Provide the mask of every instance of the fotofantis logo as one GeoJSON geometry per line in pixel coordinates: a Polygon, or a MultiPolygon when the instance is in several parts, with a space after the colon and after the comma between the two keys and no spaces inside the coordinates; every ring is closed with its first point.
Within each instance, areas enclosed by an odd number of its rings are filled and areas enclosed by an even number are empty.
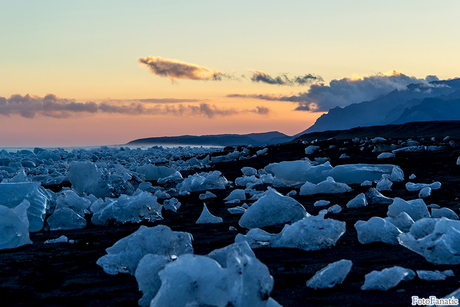
{"type": "Polygon", "coordinates": [[[420,298],[417,296],[413,296],[411,297],[412,301],[411,305],[414,306],[419,305],[417,306],[437,305],[454,306],[458,306],[459,304],[459,299],[458,299],[453,296],[450,298],[443,298],[439,299],[435,296],[431,296],[428,298],[420,298]]]}

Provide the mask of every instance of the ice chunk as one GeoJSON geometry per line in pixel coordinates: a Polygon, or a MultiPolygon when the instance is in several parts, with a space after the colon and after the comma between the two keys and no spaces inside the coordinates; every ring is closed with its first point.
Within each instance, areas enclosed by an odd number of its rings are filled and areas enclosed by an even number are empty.
{"type": "Polygon", "coordinates": [[[434,231],[436,224],[439,220],[438,218],[423,218],[418,220],[414,223],[410,229],[410,233],[415,239],[419,239],[424,237],[430,234],[434,231]]]}
{"type": "Polygon", "coordinates": [[[439,182],[434,182],[430,184],[417,183],[407,182],[405,186],[408,191],[418,191],[426,187],[430,187],[432,190],[436,190],[441,188],[441,183],[439,182]]]}
{"type": "Polygon", "coordinates": [[[89,162],[82,162],[72,161],[69,166],[68,171],[68,178],[72,185],[72,187],[77,193],[81,194],[83,193],[92,194],[99,198],[101,198],[112,195],[106,182],[103,178],[101,170],[93,163],[89,162]]]}
{"type": "Polygon", "coordinates": [[[308,155],[312,154],[313,153],[317,150],[321,148],[319,146],[311,145],[306,148],[305,149],[305,154],[308,155]]]}
{"type": "MultiPolygon", "coordinates": [[[[61,235],[61,236],[55,239],[50,239],[45,241],[44,244],[48,244],[61,243],[70,243],[68,238],[64,235],[61,235]]],[[[72,239],[71,241],[73,241],[72,239]]]]}
{"type": "MultiPolygon", "coordinates": [[[[441,272],[437,270],[433,271],[421,270],[417,270],[416,272],[418,277],[421,279],[429,281],[441,280],[445,280],[448,276],[443,272],[441,272]]],[[[446,273],[449,274],[450,274],[450,272],[446,273]]]]}
{"type": "Polygon", "coordinates": [[[350,158],[350,156],[345,153],[344,153],[342,154],[341,154],[339,158],[342,159],[350,158]]]}
{"type": "Polygon", "coordinates": [[[400,198],[396,197],[393,202],[388,208],[387,216],[394,217],[398,216],[401,212],[405,212],[415,221],[425,217],[430,217],[427,207],[425,203],[422,199],[418,199],[406,201],[400,198]]]}
{"type": "Polygon", "coordinates": [[[377,157],[377,159],[386,159],[395,157],[395,154],[391,152],[384,152],[380,153],[377,157]]]}
{"type": "Polygon", "coordinates": [[[164,256],[170,259],[175,258],[179,255],[189,253],[193,253],[192,241],[192,237],[190,233],[172,231],[168,226],[160,225],[153,227],[147,227],[142,225],[137,231],[130,235],[117,241],[113,246],[106,249],[108,254],[98,259],[97,264],[103,268],[106,273],[113,275],[120,273],[128,273],[133,275],[137,267],[140,260],[147,254],[152,254],[164,256]]]}
{"type": "Polygon", "coordinates": [[[142,166],[137,167],[136,171],[141,174],[143,174],[146,180],[158,180],[158,179],[167,177],[174,174],[176,172],[174,169],[164,166],[158,166],[151,164],[147,164],[142,166]]]}
{"type": "Polygon", "coordinates": [[[400,244],[405,247],[425,257],[426,260],[435,264],[460,264],[460,221],[456,220],[450,220],[443,217],[438,220],[432,233],[420,239],[415,238],[411,233],[402,233],[399,237],[400,244]]]}
{"type": "Polygon", "coordinates": [[[214,193],[207,191],[204,193],[199,195],[199,199],[202,200],[204,200],[210,198],[215,198],[217,197],[214,193]]]}
{"type": "Polygon", "coordinates": [[[300,160],[296,161],[285,161],[278,163],[274,163],[270,164],[263,169],[273,175],[280,181],[287,186],[297,187],[303,184],[307,181],[314,183],[322,182],[326,177],[323,173],[331,170],[332,168],[329,162],[316,166],[312,166],[309,160],[300,160]]]}
{"type": "Polygon", "coordinates": [[[256,151],[256,154],[260,156],[261,155],[263,155],[267,153],[268,152],[268,148],[266,148],[256,151]]]}
{"type": "Polygon", "coordinates": [[[361,185],[362,186],[372,186],[373,182],[372,184],[372,181],[366,180],[362,182],[361,185]]]}
{"type": "Polygon", "coordinates": [[[357,208],[367,206],[368,204],[364,193],[361,193],[351,200],[346,204],[347,208],[357,208]]]}
{"type": "Polygon", "coordinates": [[[415,174],[411,174],[409,177],[410,180],[412,180],[416,178],[416,175],[415,174]]]}
{"type": "Polygon", "coordinates": [[[157,293],[160,288],[161,284],[161,280],[158,274],[171,260],[169,256],[153,254],[146,254],[139,262],[137,268],[134,275],[138,284],[138,289],[144,293],[141,299],[139,299],[138,304],[143,307],[150,306],[151,301],[157,293]]]}
{"type": "Polygon", "coordinates": [[[335,181],[333,177],[327,177],[327,179],[317,184],[312,183],[307,181],[304,185],[301,186],[299,195],[312,195],[322,193],[343,193],[353,191],[347,184],[335,181]]]}
{"type": "Polygon", "coordinates": [[[431,216],[434,218],[438,218],[445,217],[449,219],[456,220],[460,219],[459,218],[459,217],[453,210],[443,207],[445,208],[438,208],[440,209],[432,208],[431,211],[431,216]]]}
{"type": "Polygon", "coordinates": [[[240,206],[235,207],[226,209],[232,214],[245,214],[243,213],[247,210],[246,209],[240,206]]]}
{"type": "Polygon", "coordinates": [[[395,266],[390,268],[386,268],[381,271],[373,271],[365,275],[365,282],[361,288],[363,290],[380,290],[385,291],[396,286],[403,280],[407,280],[407,277],[413,276],[416,274],[411,270],[399,266],[395,266]]]}
{"type": "Polygon", "coordinates": [[[50,227],[50,231],[60,230],[83,229],[87,223],[85,219],[80,215],[71,209],[66,207],[62,207],[57,209],[47,220],[47,223],[50,227]]]}
{"type": "Polygon", "coordinates": [[[391,187],[393,183],[387,178],[382,178],[381,180],[377,182],[376,187],[377,190],[380,191],[387,191],[391,190],[391,187]]]}
{"type": "Polygon", "coordinates": [[[164,210],[169,210],[177,213],[177,210],[180,208],[181,204],[176,198],[172,198],[168,200],[164,200],[163,205],[163,207],[166,209],[164,210]]]}
{"type": "Polygon", "coordinates": [[[178,189],[182,192],[186,191],[190,192],[199,191],[203,191],[215,189],[225,189],[228,184],[228,182],[226,178],[221,175],[223,174],[219,171],[208,172],[210,173],[203,172],[188,176],[183,182],[179,183],[176,187],[178,189]]]}
{"type": "Polygon", "coordinates": [[[432,189],[429,187],[425,187],[421,189],[418,196],[420,197],[418,198],[425,198],[431,195],[431,193],[432,189]]]}
{"type": "Polygon", "coordinates": [[[375,188],[371,188],[365,193],[366,199],[367,199],[369,204],[373,205],[374,204],[388,205],[393,203],[394,200],[383,195],[376,189],[375,188]]]}
{"type": "Polygon", "coordinates": [[[67,208],[71,209],[81,216],[84,217],[86,213],[89,213],[87,209],[91,206],[91,202],[87,199],[79,196],[72,190],[65,190],[59,195],[56,201],[56,208],[67,208]]]}
{"type": "Polygon", "coordinates": [[[314,203],[314,207],[317,207],[326,206],[330,204],[330,201],[324,200],[319,200],[314,203]]]}
{"type": "Polygon", "coordinates": [[[123,223],[130,222],[138,223],[143,220],[155,221],[163,219],[161,213],[162,207],[157,201],[157,197],[148,192],[142,192],[134,196],[122,195],[115,201],[110,203],[101,210],[94,213],[91,219],[92,223],[99,225],[106,225],[111,222],[123,223]]]}
{"type": "Polygon", "coordinates": [[[0,249],[11,249],[19,247],[28,244],[33,244],[29,237],[29,222],[27,216],[27,210],[31,204],[27,200],[23,200],[20,204],[13,208],[10,208],[0,204],[0,249]]]}
{"type": "Polygon", "coordinates": [[[49,199],[46,195],[47,194],[43,187],[42,188],[38,182],[20,182],[16,183],[0,183],[0,205],[2,205],[10,208],[14,208],[23,202],[23,200],[27,200],[30,205],[27,210],[27,215],[29,223],[29,227],[28,231],[33,232],[40,231],[43,227],[44,220],[49,199]]]}
{"type": "Polygon", "coordinates": [[[388,164],[347,164],[336,166],[329,172],[327,176],[331,176],[338,182],[349,184],[359,184],[366,180],[374,181],[379,180],[382,176],[386,174],[391,175],[394,169],[397,169],[394,171],[403,174],[403,173],[399,166],[388,164]]]}
{"type": "Polygon", "coordinates": [[[362,244],[366,244],[374,242],[382,242],[391,244],[398,245],[398,236],[401,232],[395,225],[388,221],[382,218],[378,217],[373,217],[366,222],[361,220],[360,220],[355,223],[355,227],[358,235],[358,241],[362,244]]]}
{"type": "Polygon", "coordinates": [[[293,198],[282,195],[270,187],[267,194],[258,200],[250,207],[248,209],[239,220],[239,226],[246,228],[258,228],[277,224],[290,223],[300,220],[306,216],[309,215],[301,204],[293,198]]]}
{"type": "Polygon", "coordinates": [[[244,176],[252,176],[257,174],[257,170],[255,168],[249,167],[243,167],[241,170],[244,176]]]}
{"type": "Polygon", "coordinates": [[[403,232],[409,232],[411,228],[414,223],[414,221],[406,212],[402,212],[395,217],[386,217],[385,219],[394,225],[403,232]]]}
{"type": "Polygon", "coordinates": [[[338,213],[342,211],[342,209],[340,205],[336,204],[332,206],[327,209],[327,212],[330,213],[338,213]]]}
{"type": "Polygon", "coordinates": [[[224,220],[220,217],[215,216],[210,213],[205,203],[203,204],[203,209],[201,214],[197,221],[196,220],[196,224],[203,224],[218,223],[222,223],[223,221],[224,220]]]}
{"type": "Polygon", "coordinates": [[[460,165],[460,157],[458,157],[456,163],[456,165],[460,165]]]}
{"type": "Polygon", "coordinates": [[[352,261],[344,259],[329,264],[325,267],[316,273],[311,279],[307,281],[306,286],[316,289],[325,289],[334,287],[337,284],[341,284],[344,280],[350,271],[352,267],[352,261]]]}
{"type": "Polygon", "coordinates": [[[241,189],[235,189],[223,200],[226,201],[231,201],[236,199],[239,200],[246,200],[246,198],[245,191],[241,189]]]}

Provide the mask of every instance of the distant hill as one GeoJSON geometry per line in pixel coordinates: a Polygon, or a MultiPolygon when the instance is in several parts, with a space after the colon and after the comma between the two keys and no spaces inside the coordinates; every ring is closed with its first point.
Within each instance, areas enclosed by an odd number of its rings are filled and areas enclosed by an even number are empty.
{"type": "Polygon", "coordinates": [[[244,134],[243,135],[237,134],[228,134],[208,135],[198,136],[188,135],[168,137],[156,137],[137,139],[129,142],[127,145],[162,145],[160,144],[180,145],[227,146],[248,145],[264,145],[282,143],[292,140],[293,138],[276,131],[271,132],[244,134]]]}
{"type": "Polygon", "coordinates": [[[352,104],[346,107],[338,107],[328,110],[330,111],[318,118],[314,125],[295,136],[299,136],[306,133],[333,130],[342,130],[357,127],[361,127],[392,124],[400,124],[408,122],[419,121],[460,120],[460,108],[459,104],[460,92],[460,78],[444,81],[435,81],[428,83],[409,84],[405,90],[395,90],[386,95],[370,101],[352,104]]]}
{"type": "Polygon", "coordinates": [[[394,124],[390,125],[378,126],[360,127],[344,130],[332,130],[321,132],[315,132],[303,134],[292,141],[292,142],[296,142],[300,140],[309,142],[316,139],[319,140],[326,140],[330,138],[333,138],[341,140],[346,139],[351,139],[357,137],[362,139],[367,137],[368,138],[380,137],[389,138],[411,138],[420,137],[429,138],[434,137],[439,139],[448,136],[454,139],[460,139],[460,121],[431,121],[427,122],[413,122],[397,125],[394,124]]]}

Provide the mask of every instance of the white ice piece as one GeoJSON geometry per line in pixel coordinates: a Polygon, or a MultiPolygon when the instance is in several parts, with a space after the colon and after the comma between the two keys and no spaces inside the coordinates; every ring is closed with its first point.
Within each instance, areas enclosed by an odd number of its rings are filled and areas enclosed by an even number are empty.
{"type": "Polygon", "coordinates": [[[68,178],[72,185],[72,188],[79,194],[85,193],[94,195],[99,198],[110,196],[110,191],[106,181],[103,178],[101,170],[93,163],[89,162],[84,162],[72,161],[69,166],[68,171],[68,178]]]}
{"type": "Polygon", "coordinates": [[[169,256],[154,254],[147,254],[140,260],[136,269],[134,275],[138,284],[138,289],[144,293],[141,299],[139,299],[138,304],[143,307],[150,306],[151,301],[157,293],[160,288],[161,284],[160,278],[158,274],[168,263],[172,261],[169,256]]]}
{"type": "Polygon", "coordinates": [[[30,205],[27,210],[27,215],[29,223],[29,227],[28,231],[33,232],[40,231],[43,227],[43,225],[49,200],[43,187],[42,188],[38,182],[20,182],[16,183],[0,183],[0,205],[2,205],[10,208],[14,208],[23,202],[23,200],[27,200],[30,205]]]}
{"type": "Polygon", "coordinates": [[[308,155],[312,154],[317,150],[321,148],[319,146],[311,145],[306,148],[305,149],[305,154],[308,155]]]}
{"type": "Polygon", "coordinates": [[[342,211],[342,207],[340,205],[336,204],[332,206],[327,209],[327,212],[330,213],[338,213],[342,211]]]}
{"type": "Polygon", "coordinates": [[[329,219],[324,219],[324,215],[321,214],[317,216],[308,216],[301,220],[291,225],[286,224],[283,229],[279,234],[271,234],[259,228],[252,229],[245,235],[238,234],[235,239],[236,242],[247,241],[253,247],[267,246],[278,247],[299,248],[307,251],[324,249],[329,248],[335,245],[338,239],[342,236],[346,229],[345,222],[329,219]]]}
{"type": "Polygon", "coordinates": [[[401,212],[405,212],[415,221],[425,217],[431,217],[427,207],[425,203],[422,199],[418,199],[406,201],[400,198],[396,197],[391,205],[388,207],[387,216],[394,217],[398,216],[401,212]]]}
{"type": "Polygon", "coordinates": [[[50,227],[50,231],[62,230],[83,229],[87,223],[85,219],[80,215],[71,209],[67,207],[62,207],[55,210],[53,214],[47,219],[47,223],[50,227]]]}
{"type": "Polygon", "coordinates": [[[314,207],[319,207],[326,206],[330,204],[330,201],[324,200],[319,200],[314,203],[314,207]]]}
{"type": "Polygon", "coordinates": [[[252,176],[257,174],[257,170],[255,168],[251,167],[243,167],[241,170],[244,176],[252,176]]]}
{"type": "Polygon", "coordinates": [[[422,188],[419,193],[418,197],[421,198],[425,198],[431,195],[432,190],[431,187],[427,186],[427,187],[422,188]]]}
{"type": "Polygon", "coordinates": [[[398,235],[402,233],[395,225],[388,221],[380,217],[371,217],[367,222],[360,220],[355,223],[355,228],[357,232],[358,237],[358,241],[362,244],[366,244],[374,242],[381,242],[388,243],[394,245],[398,245],[398,235]]]}
{"type": "Polygon", "coordinates": [[[390,268],[386,268],[381,271],[373,271],[365,275],[365,282],[361,288],[363,290],[380,290],[385,291],[398,285],[402,280],[406,280],[412,278],[416,274],[411,270],[399,266],[395,266],[390,268]]]}
{"type": "Polygon", "coordinates": [[[236,199],[239,200],[246,200],[245,190],[239,189],[235,189],[223,200],[226,201],[231,201],[236,199]]]}
{"type": "Polygon", "coordinates": [[[351,200],[346,204],[347,208],[357,208],[367,206],[368,204],[367,200],[364,193],[361,193],[351,200]]]}
{"type": "MultiPolygon", "coordinates": [[[[460,264],[460,221],[456,220],[451,220],[444,217],[440,219],[432,219],[436,221],[434,229],[430,234],[418,239],[411,233],[403,233],[399,235],[399,241],[401,245],[425,257],[426,260],[435,264],[460,264]]],[[[417,221],[413,227],[417,224],[417,221]]]]}
{"type": "Polygon", "coordinates": [[[395,217],[389,217],[383,218],[388,221],[394,225],[403,232],[409,232],[411,228],[414,223],[414,220],[404,211],[400,213],[395,217]]]}
{"type": "Polygon", "coordinates": [[[452,210],[448,208],[445,207],[437,209],[438,208],[432,208],[431,211],[431,216],[434,218],[438,218],[445,217],[449,219],[456,220],[460,219],[459,218],[459,216],[452,210]]]}
{"type": "Polygon", "coordinates": [[[304,185],[301,186],[299,195],[312,195],[322,193],[343,193],[353,191],[347,184],[335,181],[333,177],[327,177],[327,179],[317,184],[312,183],[307,181],[304,185]]]}
{"type": "Polygon", "coordinates": [[[274,175],[277,179],[287,186],[296,187],[301,185],[308,181],[316,183],[323,181],[326,177],[323,173],[331,170],[332,168],[329,162],[320,165],[314,166],[311,164],[309,160],[299,160],[295,161],[286,161],[275,163],[270,164],[263,169],[270,174],[274,175]]]}
{"type": "Polygon", "coordinates": [[[196,222],[196,224],[207,224],[222,223],[223,221],[224,220],[220,217],[215,216],[210,213],[205,203],[203,205],[203,209],[201,214],[196,222]]]}
{"type": "Polygon", "coordinates": [[[167,177],[174,174],[176,171],[173,169],[162,165],[158,166],[151,164],[146,164],[141,166],[137,167],[136,171],[141,174],[143,174],[146,180],[158,180],[158,179],[167,177]]]}
{"type": "Polygon", "coordinates": [[[11,249],[19,247],[28,244],[33,244],[29,237],[29,222],[27,216],[27,210],[31,204],[27,200],[23,200],[19,205],[13,208],[10,208],[0,204],[0,249],[11,249]]]}
{"type": "Polygon", "coordinates": [[[217,196],[213,193],[209,191],[206,191],[206,192],[199,195],[199,199],[202,200],[208,199],[211,198],[216,198],[217,196]]]}
{"type": "Polygon", "coordinates": [[[387,191],[391,190],[391,187],[393,183],[387,178],[382,178],[381,180],[377,182],[376,187],[377,190],[380,191],[387,191]]]}
{"type": "Polygon", "coordinates": [[[192,237],[190,233],[172,231],[168,226],[160,225],[153,227],[147,227],[142,225],[137,231],[132,234],[117,241],[113,246],[106,249],[107,254],[97,260],[97,264],[102,267],[105,272],[112,275],[120,273],[128,273],[133,275],[137,267],[140,260],[147,254],[154,254],[168,257],[170,259],[176,258],[180,254],[193,253],[192,241],[192,237]]]}
{"type": "Polygon", "coordinates": [[[143,220],[155,221],[162,219],[161,210],[162,212],[162,206],[157,201],[157,197],[148,192],[141,192],[132,196],[122,195],[115,201],[110,203],[101,210],[94,213],[91,219],[92,223],[99,225],[106,225],[111,222],[125,223],[128,222],[138,223],[143,220]]]}
{"type": "Polygon", "coordinates": [[[61,235],[61,236],[55,239],[50,239],[45,241],[44,243],[46,244],[63,243],[69,243],[69,239],[64,235],[61,235]]]}
{"type": "Polygon", "coordinates": [[[433,271],[423,270],[417,270],[416,272],[418,277],[421,279],[429,281],[444,280],[452,273],[452,274],[454,273],[450,270],[448,270],[447,274],[444,272],[439,271],[437,270],[433,271]]]}
{"type": "Polygon", "coordinates": [[[306,285],[314,289],[325,289],[334,287],[335,285],[343,283],[343,282],[350,271],[352,267],[352,261],[343,259],[336,262],[328,264],[327,266],[315,273],[315,274],[311,279],[307,281],[306,285]]]}
{"type": "Polygon", "coordinates": [[[239,220],[239,226],[246,228],[258,228],[277,224],[292,223],[302,219],[308,215],[304,207],[296,200],[288,196],[284,196],[279,193],[273,188],[269,188],[268,193],[255,202],[248,209],[239,220]]]}
{"type": "Polygon", "coordinates": [[[227,180],[220,171],[211,171],[213,172],[205,173],[207,172],[196,173],[187,177],[183,182],[177,184],[176,188],[182,192],[187,191],[187,192],[202,191],[210,190],[215,189],[225,189],[228,184],[227,180]]]}
{"type": "Polygon", "coordinates": [[[384,152],[380,153],[377,157],[377,159],[386,159],[395,157],[395,154],[391,152],[384,152]]]}
{"type": "Polygon", "coordinates": [[[180,208],[181,204],[176,198],[173,198],[165,200],[164,199],[163,206],[166,209],[164,210],[169,210],[177,213],[177,210],[180,208]]]}
{"type": "Polygon", "coordinates": [[[407,182],[405,186],[408,191],[418,191],[426,187],[430,187],[432,190],[436,190],[441,188],[441,186],[442,186],[440,182],[434,182],[430,184],[417,183],[407,182]]]}

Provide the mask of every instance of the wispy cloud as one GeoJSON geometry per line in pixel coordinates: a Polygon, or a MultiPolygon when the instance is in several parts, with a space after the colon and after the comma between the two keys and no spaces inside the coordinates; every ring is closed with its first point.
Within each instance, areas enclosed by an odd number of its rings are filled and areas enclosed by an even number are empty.
{"type": "Polygon", "coordinates": [[[173,59],[168,59],[157,56],[150,56],[146,57],[141,57],[137,60],[148,67],[152,74],[157,75],[161,77],[168,77],[172,80],[179,79],[204,80],[221,80],[224,78],[228,78],[228,75],[223,72],[211,69],[201,66],[180,61],[173,59]]]}
{"type": "Polygon", "coordinates": [[[297,103],[296,110],[315,112],[324,112],[337,106],[342,107],[355,103],[371,100],[395,90],[405,90],[409,84],[416,83],[425,83],[429,86],[427,82],[437,80],[437,76],[429,76],[425,79],[410,77],[400,72],[394,70],[387,73],[381,73],[371,76],[367,76],[363,77],[355,76],[351,78],[345,78],[332,80],[328,85],[317,83],[312,84],[307,92],[302,92],[296,95],[288,96],[278,96],[266,94],[258,95],[249,95],[233,94],[227,95],[227,97],[238,98],[249,98],[266,100],[271,101],[287,101],[297,103]]]}
{"type": "Polygon", "coordinates": [[[249,70],[252,74],[251,81],[258,82],[275,85],[285,85],[289,86],[298,85],[309,85],[315,82],[320,82],[324,80],[320,76],[316,76],[311,74],[307,74],[302,76],[298,76],[290,77],[286,74],[282,74],[278,76],[273,77],[266,73],[262,71],[254,70],[249,70]]]}
{"type": "MultiPolygon", "coordinates": [[[[189,104],[185,105],[180,103],[169,104],[160,99],[162,103],[154,103],[155,100],[149,99],[144,102],[140,101],[134,102],[103,102],[99,103],[93,102],[76,102],[75,100],[59,98],[54,94],[49,94],[44,97],[32,96],[28,94],[24,96],[17,94],[10,97],[11,98],[0,97],[0,115],[8,116],[15,115],[19,115],[26,118],[44,117],[67,118],[79,114],[90,114],[99,113],[114,114],[137,115],[161,115],[184,116],[201,116],[209,118],[239,115],[245,113],[252,113],[260,115],[267,115],[271,112],[268,108],[259,106],[254,109],[221,108],[213,104],[205,103],[201,103],[197,105],[189,104]]],[[[177,101],[173,98],[168,98],[172,101],[177,101]]]]}

